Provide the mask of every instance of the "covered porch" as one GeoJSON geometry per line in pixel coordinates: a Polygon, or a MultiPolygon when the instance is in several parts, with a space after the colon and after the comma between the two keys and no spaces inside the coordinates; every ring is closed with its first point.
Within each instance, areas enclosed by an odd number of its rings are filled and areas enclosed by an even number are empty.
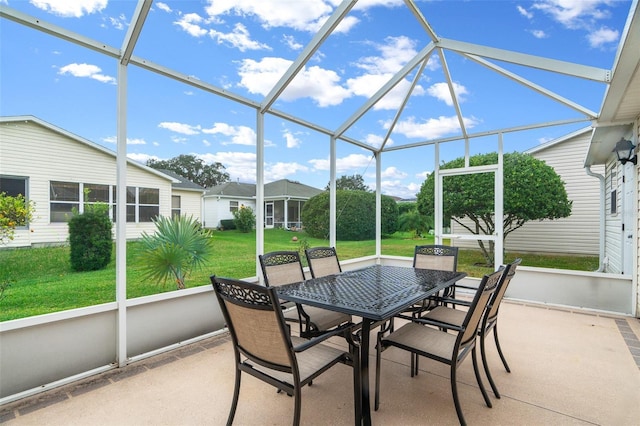
{"type": "MultiPolygon", "coordinates": [[[[487,346],[490,368],[503,398],[497,399],[490,393],[494,408],[487,408],[476,385],[470,360],[463,362],[458,379],[460,396],[466,419],[471,424],[579,424],[626,425],[637,424],[640,412],[640,319],[586,310],[553,307],[509,300],[501,307],[500,328],[501,343],[512,372],[505,372],[493,344],[487,346]]],[[[225,424],[233,390],[233,350],[228,333],[222,332],[217,335],[83,380],[5,405],[0,411],[0,422],[9,425],[49,424],[54,425],[91,424],[95,425],[156,424],[225,424]]],[[[457,424],[446,366],[421,359],[419,376],[409,377],[409,358],[406,352],[389,349],[383,353],[381,404],[380,410],[372,414],[373,424],[457,424]]],[[[303,390],[302,424],[353,424],[353,398],[350,366],[338,365],[303,390]]],[[[293,412],[293,400],[254,378],[244,375],[235,424],[290,424],[293,412]]],[[[330,340],[330,345],[345,346],[344,339],[330,340]]]]}

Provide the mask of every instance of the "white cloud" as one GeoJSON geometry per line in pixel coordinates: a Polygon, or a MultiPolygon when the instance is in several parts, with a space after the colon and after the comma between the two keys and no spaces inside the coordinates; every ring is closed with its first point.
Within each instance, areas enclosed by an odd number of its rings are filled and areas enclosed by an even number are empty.
{"type": "Polygon", "coordinates": [[[531,7],[542,11],[547,14],[553,19],[569,29],[589,28],[595,21],[609,17],[609,11],[600,7],[611,4],[611,0],[538,0],[531,7]]]}
{"type": "Polygon", "coordinates": [[[36,7],[47,12],[63,17],[73,17],[78,18],[88,14],[100,12],[106,8],[108,0],[76,0],[72,1],[66,0],[30,0],[30,3],[36,7]]]}
{"type": "Polygon", "coordinates": [[[155,4],[158,8],[159,9],[168,13],[172,12],[172,10],[166,3],[160,2],[155,3],[155,4]]]}
{"type": "Polygon", "coordinates": [[[207,141],[209,140],[203,139],[202,142],[204,146],[209,147],[211,146],[211,142],[207,141]]]}
{"type": "MultiPolygon", "coordinates": [[[[447,117],[441,116],[437,118],[431,118],[418,122],[416,121],[415,117],[410,117],[397,123],[394,129],[395,133],[402,134],[410,138],[420,138],[428,140],[437,138],[460,131],[459,123],[457,116],[453,116],[447,117]]],[[[473,128],[478,122],[475,118],[464,118],[464,122],[467,129],[473,128]]],[[[389,128],[390,122],[386,122],[384,125],[385,128],[389,128]]]]}
{"type": "Polygon", "coordinates": [[[203,159],[208,164],[215,162],[219,162],[225,166],[225,170],[230,176],[231,180],[238,180],[245,183],[256,183],[256,153],[234,152],[227,152],[221,152],[198,155],[198,157],[203,159]]]}
{"type": "Polygon", "coordinates": [[[381,177],[384,179],[403,179],[407,177],[407,173],[400,170],[393,166],[387,168],[381,172],[381,177]]]}
{"type": "Polygon", "coordinates": [[[206,134],[210,134],[214,135],[218,134],[230,137],[230,140],[224,141],[223,140],[222,145],[236,145],[255,146],[256,144],[257,136],[255,132],[252,128],[245,126],[232,126],[228,124],[219,122],[214,124],[211,128],[201,130],[206,134]]]}
{"type": "Polygon", "coordinates": [[[612,44],[617,43],[619,37],[619,33],[617,30],[613,30],[606,27],[603,27],[589,34],[587,37],[591,47],[597,48],[607,44],[612,44]]]}
{"type": "MultiPolygon", "coordinates": [[[[144,139],[136,138],[127,138],[127,145],[145,145],[146,141],[144,139]]],[[[101,139],[106,143],[115,144],[117,143],[117,137],[115,136],[111,136],[107,137],[101,139]]]]}
{"type": "Polygon", "coordinates": [[[125,15],[122,14],[117,17],[107,17],[103,19],[111,25],[111,27],[121,30],[126,29],[124,28],[128,26],[128,23],[125,15]]]}
{"type": "MultiPolygon", "coordinates": [[[[451,95],[448,84],[443,82],[433,84],[427,90],[428,94],[444,102],[449,106],[453,106],[453,103],[451,95]]],[[[468,94],[466,87],[454,82],[453,87],[459,102],[461,103],[465,101],[464,95],[468,94]]]]}
{"type": "Polygon", "coordinates": [[[309,171],[308,167],[295,162],[279,162],[271,164],[271,163],[265,165],[265,182],[270,182],[296,175],[296,173],[309,171]]]}
{"type": "Polygon", "coordinates": [[[224,33],[214,30],[210,30],[209,34],[212,39],[217,40],[219,44],[226,43],[243,52],[247,50],[272,50],[267,44],[261,43],[251,39],[249,32],[245,26],[240,23],[236,23],[232,32],[230,33],[224,33]]]}
{"type": "Polygon", "coordinates": [[[195,126],[187,124],[175,122],[161,122],[158,126],[159,128],[163,128],[174,132],[186,135],[192,135],[199,134],[201,129],[199,125],[195,126]]]}
{"type": "Polygon", "coordinates": [[[529,11],[528,11],[523,7],[519,5],[517,7],[518,12],[523,16],[529,19],[533,18],[533,13],[532,13],[529,11]]]}
{"type": "Polygon", "coordinates": [[[202,17],[195,13],[189,13],[181,16],[179,20],[173,23],[177,25],[190,35],[194,37],[202,37],[207,35],[208,31],[199,24],[206,22],[202,17]]]}
{"type": "MultiPolygon", "coordinates": [[[[379,135],[373,134],[367,134],[365,137],[365,143],[376,148],[380,148],[384,140],[384,137],[379,135]]],[[[388,141],[386,146],[391,145],[390,141],[388,141]]]]}
{"type": "Polygon", "coordinates": [[[116,78],[102,74],[102,70],[98,66],[84,63],[80,64],[76,63],[72,63],[67,65],[60,68],[58,74],[63,75],[71,75],[75,77],[89,78],[105,83],[116,84],[116,78]]]}
{"type": "Polygon", "coordinates": [[[428,177],[432,172],[433,171],[425,171],[418,173],[414,176],[417,178],[419,178],[423,180],[426,180],[428,177]]]}
{"type": "MultiPolygon", "coordinates": [[[[303,68],[282,94],[279,99],[290,101],[306,97],[313,99],[319,107],[324,107],[340,104],[346,98],[350,96],[349,91],[339,85],[340,76],[335,72],[316,66],[303,68]]],[[[241,80],[239,85],[245,88],[251,93],[256,94],[267,95],[288,68],[293,62],[285,59],[272,57],[266,57],[259,61],[245,59],[240,66],[239,73],[241,80]]]]}
{"type": "Polygon", "coordinates": [[[300,139],[296,138],[294,134],[289,131],[285,129],[283,132],[283,136],[285,139],[287,148],[296,148],[300,146],[302,142],[300,139]]]}
{"type": "Polygon", "coordinates": [[[281,0],[208,0],[208,5],[205,10],[210,17],[218,19],[225,15],[254,16],[264,28],[287,27],[302,31],[316,32],[331,14],[333,10],[333,3],[321,0],[289,1],[284,8],[281,0]]]}
{"type": "Polygon", "coordinates": [[[142,164],[146,164],[148,160],[152,159],[156,160],[160,159],[156,156],[140,153],[127,153],[127,158],[131,159],[138,162],[142,164]]]}
{"type": "MultiPolygon", "coordinates": [[[[371,163],[373,156],[361,154],[351,154],[345,157],[336,159],[336,173],[344,173],[352,171],[360,171],[367,168],[371,163]]],[[[313,159],[308,161],[314,166],[315,170],[325,171],[330,169],[330,160],[328,159],[313,159]]]]}
{"type": "Polygon", "coordinates": [[[530,33],[536,38],[541,39],[546,38],[549,36],[542,30],[531,30],[530,33]]]}
{"type": "Polygon", "coordinates": [[[287,35],[283,35],[283,41],[285,45],[287,45],[290,49],[295,50],[301,50],[304,46],[300,43],[297,42],[293,36],[287,35]]]}

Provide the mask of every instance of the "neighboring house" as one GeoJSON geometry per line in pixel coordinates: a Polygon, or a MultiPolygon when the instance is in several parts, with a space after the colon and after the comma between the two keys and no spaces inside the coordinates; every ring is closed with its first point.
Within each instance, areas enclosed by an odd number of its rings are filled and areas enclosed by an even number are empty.
{"type": "MultiPolygon", "coordinates": [[[[522,227],[508,234],[505,239],[505,250],[509,252],[526,252],[572,254],[597,256],[599,252],[600,194],[600,181],[595,177],[588,175],[582,161],[587,150],[593,129],[588,127],[540,145],[527,151],[527,153],[553,167],[564,183],[568,198],[572,203],[572,211],[570,217],[558,219],[526,222],[522,227]]],[[[475,248],[479,247],[475,241],[456,240],[455,246],[475,248]]],[[[603,173],[604,167],[595,167],[592,172],[603,173]]],[[[459,226],[453,223],[453,233],[460,232],[459,226]]],[[[509,188],[505,188],[505,198],[509,196],[509,188]]]]}
{"type": "MultiPolygon", "coordinates": [[[[0,190],[11,195],[23,194],[35,204],[35,213],[28,227],[17,228],[14,240],[5,245],[9,247],[37,246],[64,243],[68,237],[68,220],[73,210],[84,211],[85,205],[100,202],[110,205],[111,219],[115,219],[116,203],[116,153],[90,141],[32,116],[0,117],[0,190]]],[[[168,216],[172,214],[172,196],[180,196],[180,212],[192,214],[199,219],[201,209],[198,204],[202,193],[192,188],[179,188],[173,193],[172,184],[183,185],[180,180],[131,160],[127,160],[127,239],[139,238],[143,231],[152,232],[156,229],[151,219],[159,215],[168,216]]]]}
{"type": "MultiPolygon", "coordinates": [[[[264,228],[274,228],[297,229],[302,228],[301,213],[304,203],[310,198],[323,192],[322,190],[290,180],[284,179],[264,184],[265,213],[264,228]]],[[[242,206],[251,207],[254,211],[256,207],[256,189],[254,184],[234,182],[228,182],[206,190],[204,197],[204,226],[208,228],[216,228],[221,226],[220,220],[233,219],[233,212],[242,206]]]]}
{"type": "Polygon", "coordinates": [[[203,207],[202,198],[205,192],[205,188],[197,184],[192,182],[186,178],[166,169],[160,169],[159,171],[175,179],[172,185],[171,206],[171,216],[173,217],[181,215],[194,217],[200,220],[203,216],[203,207]]]}

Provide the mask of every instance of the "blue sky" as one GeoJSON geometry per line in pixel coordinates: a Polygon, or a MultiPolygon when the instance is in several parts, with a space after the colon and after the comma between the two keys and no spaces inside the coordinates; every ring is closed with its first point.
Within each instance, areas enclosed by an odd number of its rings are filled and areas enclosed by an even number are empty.
{"type": "MultiPolygon", "coordinates": [[[[340,2],[335,0],[206,0],[154,2],[133,54],[260,103],[340,2]]],[[[117,60],[10,21],[3,18],[0,22],[0,116],[32,115],[115,151],[117,60]]],[[[428,44],[429,37],[401,0],[360,0],[275,103],[274,108],[332,130],[338,128],[347,119],[396,72],[428,44]]],[[[598,0],[470,1],[421,1],[415,2],[435,33],[441,37],[607,69],[612,67],[631,2],[598,0]]],[[[233,180],[255,182],[256,142],[254,109],[131,65],[128,71],[128,156],[143,163],[149,158],[167,159],[182,154],[194,154],[209,162],[220,161],[233,180]]],[[[445,52],[445,65],[436,54],[430,59],[388,141],[387,148],[461,134],[443,71],[448,66],[469,134],[555,120],[581,118],[580,114],[454,53],[445,52]]],[[[329,181],[329,136],[267,114],[265,121],[265,182],[286,178],[321,188],[329,181]]],[[[0,4],[119,49],[137,4],[128,0],[0,0],[0,4]]],[[[427,146],[382,154],[382,193],[411,199],[434,166],[434,148],[427,146]]],[[[496,61],[494,63],[593,111],[599,111],[606,85],[496,61]]],[[[416,72],[412,73],[344,134],[372,146],[380,145],[416,72]]],[[[338,176],[361,174],[371,189],[375,187],[375,164],[369,151],[341,141],[337,147],[338,176]]],[[[504,151],[525,150],[589,125],[583,123],[505,134],[504,151]]],[[[496,151],[497,136],[471,139],[470,153],[496,151]]],[[[465,154],[461,143],[442,144],[441,160],[446,161],[465,154]]]]}

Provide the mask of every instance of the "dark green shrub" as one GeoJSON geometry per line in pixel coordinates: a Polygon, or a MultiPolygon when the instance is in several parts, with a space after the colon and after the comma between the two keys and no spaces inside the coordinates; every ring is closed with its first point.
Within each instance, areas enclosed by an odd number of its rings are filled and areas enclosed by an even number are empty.
{"type": "MultiPolygon", "coordinates": [[[[337,190],[336,195],[337,216],[336,231],[338,240],[351,241],[367,240],[375,238],[375,194],[363,191],[337,190]]],[[[327,239],[329,234],[329,192],[323,192],[307,201],[302,208],[302,219],[306,232],[313,237],[327,239]]],[[[382,195],[382,234],[392,234],[397,230],[398,210],[396,202],[390,197],[382,195]]]]}
{"type": "Polygon", "coordinates": [[[112,223],[108,215],[108,206],[94,206],[81,214],[76,214],[72,216],[68,224],[69,230],[70,254],[70,260],[72,269],[76,271],[91,271],[105,268],[109,263],[111,259],[112,249],[112,223]]]}
{"type": "Polygon", "coordinates": [[[224,220],[220,220],[221,228],[224,230],[232,230],[237,228],[233,219],[222,219],[224,220]]]}
{"type": "Polygon", "coordinates": [[[244,233],[248,233],[254,228],[256,220],[253,210],[249,207],[241,206],[237,211],[233,212],[234,218],[234,223],[237,229],[244,233]]]}

